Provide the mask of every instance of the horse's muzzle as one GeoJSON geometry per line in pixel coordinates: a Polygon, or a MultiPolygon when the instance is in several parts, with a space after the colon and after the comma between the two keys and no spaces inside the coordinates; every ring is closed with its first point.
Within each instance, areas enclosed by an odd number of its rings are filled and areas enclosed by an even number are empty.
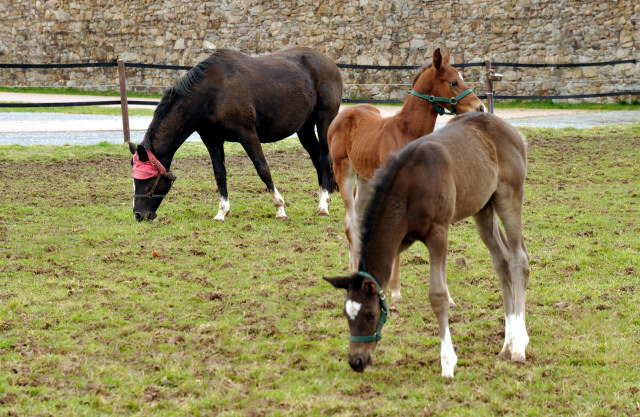
{"type": "Polygon", "coordinates": [[[140,221],[149,220],[149,221],[154,220],[157,216],[155,212],[147,211],[149,212],[144,212],[134,211],[134,216],[136,220],[140,222],[140,221]]]}
{"type": "Polygon", "coordinates": [[[354,355],[350,355],[348,360],[351,367],[354,371],[359,372],[363,372],[367,366],[369,366],[372,362],[372,355],[369,353],[359,353],[354,355]]]}

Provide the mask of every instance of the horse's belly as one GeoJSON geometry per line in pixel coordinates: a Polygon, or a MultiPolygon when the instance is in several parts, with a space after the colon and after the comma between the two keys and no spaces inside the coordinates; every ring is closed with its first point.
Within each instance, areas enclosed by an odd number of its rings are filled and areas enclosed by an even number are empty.
{"type": "Polygon", "coordinates": [[[311,112],[300,109],[298,112],[280,115],[276,121],[272,116],[268,119],[260,121],[257,125],[257,132],[262,142],[271,142],[280,140],[293,135],[300,130],[307,121],[311,112]]]}
{"type": "Polygon", "coordinates": [[[263,128],[258,129],[258,135],[262,143],[268,143],[278,141],[293,135],[299,130],[300,130],[301,124],[298,126],[291,125],[289,126],[271,126],[263,128]]]}
{"type": "Polygon", "coordinates": [[[456,205],[452,223],[474,215],[484,208],[491,198],[496,189],[496,185],[495,181],[476,181],[475,187],[457,188],[456,205]]]}

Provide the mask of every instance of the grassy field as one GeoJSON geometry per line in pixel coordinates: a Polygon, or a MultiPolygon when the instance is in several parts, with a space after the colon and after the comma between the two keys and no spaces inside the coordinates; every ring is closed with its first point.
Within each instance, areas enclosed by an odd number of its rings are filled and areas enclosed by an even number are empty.
{"type": "Polygon", "coordinates": [[[427,299],[429,263],[424,246],[416,244],[402,256],[403,302],[395,306],[372,365],[363,375],[351,371],[346,361],[348,328],[341,312],[344,296],[321,278],[346,273],[348,265],[341,198],[334,193],[330,218],[316,217],[317,185],[310,161],[295,138],[264,147],[276,184],[287,202],[290,221],[277,222],[271,199],[240,147],[227,146],[231,211],[225,223],[215,222],[217,196],[210,162],[203,144],[187,143],[179,151],[171,168],[179,177],[154,222],[136,223],[131,212],[130,152],[122,145],[44,147],[0,146],[0,277],[0,415],[25,416],[130,415],[151,416],[214,415],[467,416],[490,415],[558,415],[611,416],[640,414],[640,125],[583,130],[522,129],[529,142],[529,166],[524,213],[525,235],[531,258],[531,278],[527,298],[527,326],[531,340],[524,366],[497,359],[505,328],[500,286],[471,220],[454,225],[450,234],[448,284],[457,305],[450,317],[453,342],[459,359],[454,380],[440,378],[438,326],[427,299]]]}

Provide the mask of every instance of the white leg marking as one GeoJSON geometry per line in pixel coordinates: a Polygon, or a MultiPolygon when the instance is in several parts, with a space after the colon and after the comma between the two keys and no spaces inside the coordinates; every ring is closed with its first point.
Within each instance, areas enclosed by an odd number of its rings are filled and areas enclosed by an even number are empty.
{"type": "Polygon", "coordinates": [[[351,320],[355,320],[359,311],[361,307],[361,303],[356,302],[351,300],[346,300],[345,305],[345,311],[348,316],[351,320]]]}
{"type": "Polygon", "coordinates": [[[512,339],[512,343],[511,360],[518,362],[526,362],[525,352],[526,346],[528,345],[529,339],[526,328],[525,321],[524,312],[516,315],[512,315],[511,321],[513,338],[512,339]]]}
{"type": "Polygon", "coordinates": [[[225,220],[226,216],[230,210],[230,204],[228,199],[221,197],[220,199],[218,212],[214,219],[214,220],[223,221],[225,220]]]}
{"type": "Polygon", "coordinates": [[[454,374],[454,369],[457,362],[457,356],[455,353],[452,343],[450,334],[449,327],[447,326],[444,337],[441,341],[441,357],[442,377],[453,378],[454,374]]]}
{"type": "Polygon", "coordinates": [[[528,345],[529,339],[526,328],[525,322],[524,313],[514,314],[505,315],[505,341],[500,356],[504,358],[509,358],[513,361],[520,362],[525,362],[526,358],[525,353],[526,346],[528,345]]]}
{"type": "Polygon", "coordinates": [[[331,197],[328,191],[321,188],[320,187],[319,198],[318,214],[322,216],[329,216],[329,206],[331,201],[331,197]]]}
{"type": "Polygon", "coordinates": [[[501,353],[502,356],[508,355],[509,357],[512,350],[513,342],[513,329],[512,320],[516,315],[505,315],[505,338],[503,346],[501,353]]]}
{"type": "Polygon", "coordinates": [[[283,198],[278,191],[274,186],[274,191],[270,194],[272,194],[273,202],[276,208],[276,219],[283,220],[288,218],[285,212],[285,202],[283,198]]]}

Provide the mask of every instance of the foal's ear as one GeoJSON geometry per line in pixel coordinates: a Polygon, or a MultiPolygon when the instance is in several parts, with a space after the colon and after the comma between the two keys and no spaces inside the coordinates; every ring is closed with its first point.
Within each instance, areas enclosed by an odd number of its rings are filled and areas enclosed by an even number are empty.
{"type": "Polygon", "coordinates": [[[366,277],[363,281],[362,286],[363,291],[367,294],[377,294],[377,287],[375,283],[370,279],[366,277]]]}
{"type": "Polygon", "coordinates": [[[328,282],[335,287],[335,288],[348,290],[350,285],[352,285],[353,280],[352,277],[324,277],[323,279],[328,282]]]}
{"type": "Polygon", "coordinates": [[[128,141],[130,142],[127,142],[129,149],[133,156],[135,154],[137,149],[137,145],[132,142],[128,141]]]}
{"type": "Polygon", "coordinates": [[[443,66],[445,65],[449,65],[450,63],[450,50],[446,49],[444,50],[443,50],[441,54],[442,56],[442,60],[443,66]]]}
{"type": "Polygon", "coordinates": [[[434,51],[433,58],[433,64],[432,64],[436,70],[439,70],[442,64],[442,56],[440,50],[440,48],[438,48],[434,51]]]}
{"type": "Polygon", "coordinates": [[[440,51],[440,48],[438,48],[434,51],[433,60],[433,65],[435,69],[439,71],[445,68],[450,62],[450,51],[446,50],[440,51]]]}

